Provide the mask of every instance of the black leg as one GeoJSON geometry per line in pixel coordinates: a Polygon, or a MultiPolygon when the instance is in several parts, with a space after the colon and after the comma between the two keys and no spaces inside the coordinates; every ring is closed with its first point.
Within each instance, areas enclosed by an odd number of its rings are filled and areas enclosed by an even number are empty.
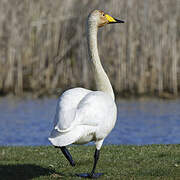
{"type": "Polygon", "coordinates": [[[71,155],[68,150],[65,146],[61,147],[57,147],[55,148],[60,148],[62,152],[71,165],[71,166],[75,166],[75,164],[73,160],[71,155]]]}
{"type": "Polygon", "coordinates": [[[90,174],[89,173],[77,174],[76,175],[80,177],[87,178],[97,178],[101,176],[102,175],[104,174],[102,173],[95,173],[95,171],[98,159],[99,159],[100,152],[101,151],[96,149],[95,151],[94,158],[94,163],[93,168],[90,174]]]}
{"type": "Polygon", "coordinates": [[[95,149],[97,150],[95,150],[94,159],[94,163],[93,168],[90,174],[90,176],[93,176],[95,171],[96,165],[99,158],[100,150],[95,149]]]}

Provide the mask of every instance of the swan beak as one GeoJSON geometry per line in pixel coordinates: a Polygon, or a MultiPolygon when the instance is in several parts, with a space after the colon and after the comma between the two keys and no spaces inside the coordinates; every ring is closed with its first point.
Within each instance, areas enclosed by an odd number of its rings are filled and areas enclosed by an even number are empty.
{"type": "Polygon", "coordinates": [[[116,19],[117,18],[114,18],[107,14],[105,14],[106,19],[107,17],[108,23],[108,24],[117,23],[124,23],[124,21],[116,19]]]}

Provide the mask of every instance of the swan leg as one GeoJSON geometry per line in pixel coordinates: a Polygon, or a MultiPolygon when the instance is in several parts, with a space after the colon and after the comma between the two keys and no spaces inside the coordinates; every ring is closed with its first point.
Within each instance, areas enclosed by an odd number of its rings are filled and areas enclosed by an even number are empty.
{"type": "Polygon", "coordinates": [[[96,166],[99,158],[100,152],[101,151],[96,149],[95,151],[94,158],[94,163],[93,168],[91,172],[92,173],[88,173],[76,174],[76,175],[83,178],[97,178],[101,176],[102,175],[104,174],[102,173],[95,173],[96,166]]]}
{"type": "Polygon", "coordinates": [[[75,164],[70,153],[66,147],[64,146],[60,147],[56,147],[56,148],[60,148],[62,152],[71,165],[71,166],[75,166],[75,164]]]}

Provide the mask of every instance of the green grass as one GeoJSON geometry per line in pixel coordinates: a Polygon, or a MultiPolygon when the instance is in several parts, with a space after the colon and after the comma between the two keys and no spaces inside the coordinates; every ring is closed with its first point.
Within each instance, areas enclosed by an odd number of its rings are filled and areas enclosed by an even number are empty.
{"type": "MultiPolygon", "coordinates": [[[[76,173],[90,172],[92,168],[93,162],[94,148],[96,147],[90,146],[73,146],[67,147],[71,153],[73,158],[76,163],[76,167],[71,167],[60,151],[56,149],[51,146],[43,146],[41,147],[0,147],[0,179],[6,180],[7,179],[15,180],[30,179],[82,179],[75,176],[76,173]]],[[[106,146],[102,147],[99,161],[97,165],[97,172],[102,172],[105,174],[99,179],[129,179],[131,180],[136,179],[140,179],[144,180],[153,179],[180,179],[180,145],[149,145],[147,146],[106,146]]]]}

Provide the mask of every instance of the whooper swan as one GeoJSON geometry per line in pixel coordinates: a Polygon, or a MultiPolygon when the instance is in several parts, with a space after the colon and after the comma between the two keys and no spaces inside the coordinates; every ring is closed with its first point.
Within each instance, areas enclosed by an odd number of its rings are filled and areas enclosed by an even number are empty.
{"type": "Polygon", "coordinates": [[[49,138],[50,142],[56,147],[60,148],[62,152],[72,166],[75,166],[73,159],[66,147],[67,145],[74,144],[84,144],[94,140],[96,147],[94,157],[94,164],[91,173],[83,174],[78,174],[78,176],[91,178],[98,177],[103,173],[95,173],[96,164],[99,158],[100,150],[104,140],[114,127],[116,121],[117,115],[117,106],[116,108],[114,93],[110,82],[103,68],[98,54],[97,41],[97,36],[98,28],[104,26],[105,24],[120,23],[124,23],[124,21],[119,20],[112,17],[102,11],[98,10],[94,10],[89,14],[87,22],[87,34],[88,46],[90,61],[92,64],[94,72],[94,76],[97,88],[97,91],[92,91],[87,89],[81,88],[76,88],[70,89],[64,92],[60,97],[58,101],[56,113],[54,123],[54,127],[49,138]]]}

